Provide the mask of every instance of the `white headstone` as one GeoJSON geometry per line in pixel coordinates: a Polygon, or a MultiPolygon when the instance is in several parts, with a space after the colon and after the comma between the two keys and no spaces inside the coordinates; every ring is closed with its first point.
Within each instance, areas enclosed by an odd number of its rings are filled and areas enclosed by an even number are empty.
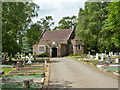
{"type": "Polygon", "coordinates": [[[98,60],[99,58],[99,56],[97,52],[96,54],[96,58],[94,59],[98,60]]]}
{"type": "Polygon", "coordinates": [[[45,64],[47,64],[46,58],[45,60],[45,64]]]}
{"type": "Polygon", "coordinates": [[[29,55],[28,62],[26,63],[31,64],[32,63],[31,60],[31,53],[29,53],[29,55]]]}
{"type": "Polygon", "coordinates": [[[117,57],[115,60],[116,63],[119,63],[119,59],[117,57]]]}
{"type": "Polygon", "coordinates": [[[111,52],[112,57],[113,56],[113,52],[111,52]]]}
{"type": "Polygon", "coordinates": [[[109,52],[109,56],[111,56],[111,52],[109,52]]]}
{"type": "Polygon", "coordinates": [[[18,53],[18,58],[20,58],[20,53],[18,53]]]}
{"type": "Polygon", "coordinates": [[[22,59],[22,55],[21,53],[21,57],[22,59]]]}
{"type": "Polygon", "coordinates": [[[93,59],[93,55],[91,55],[91,59],[93,59]]]}
{"type": "Polygon", "coordinates": [[[101,61],[105,60],[104,59],[104,54],[102,52],[101,57],[101,61]]]}
{"type": "Polygon", "coordinates": [[[90,52],[88,52],[88,57],[91,57],[90,52]]]}

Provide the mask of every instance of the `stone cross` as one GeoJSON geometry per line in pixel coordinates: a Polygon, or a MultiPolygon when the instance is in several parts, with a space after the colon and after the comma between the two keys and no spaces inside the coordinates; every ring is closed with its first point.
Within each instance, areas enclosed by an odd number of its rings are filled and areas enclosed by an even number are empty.
{"type": "Polygon", "coordinates": [[[28,62],[26,63],[31,64],[32,63],[31,60],[31,53],[29,53],[29,55],[28,62]]]}

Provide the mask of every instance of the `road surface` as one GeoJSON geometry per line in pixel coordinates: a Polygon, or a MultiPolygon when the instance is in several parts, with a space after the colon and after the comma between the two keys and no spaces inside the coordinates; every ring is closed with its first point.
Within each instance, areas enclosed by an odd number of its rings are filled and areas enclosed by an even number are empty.
{"type": "Polygon", "coordinates": [[[83,63],[79,61],[73,59],[69,57],[63,57],[61,58],[52,58],[51,63],[50,79],[49,84],[49,88],[118,88],[118,80],[114,78],[110,75],[107,74],[102,71],[101,71],[96,68],[89,65],[83,63]]]}

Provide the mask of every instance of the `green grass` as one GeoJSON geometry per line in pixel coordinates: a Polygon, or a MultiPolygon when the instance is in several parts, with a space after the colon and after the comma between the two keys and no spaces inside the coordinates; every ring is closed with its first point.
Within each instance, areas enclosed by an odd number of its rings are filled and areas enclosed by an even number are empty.
{"type": "Polygon", "coordinates": [[[6,74],[12,70],[14,69],[12,68],[3,68],[1,69],[0,70],[0,71],[4,71],[4,74],[2,76],[6,75],[6,74]]]}
{"type": "Polygon", "coordinates": [[[81,56],[81,54],[71,54],[68,56],[81,56]]]}
{"type": "Polygon", "coordinates": [[[113,71],[118,71],[120,69],[116,68],[108,69],[110,68],[106,69],[106,70],[113,71]]]}
{"type": "MultiPolygon", "coordinates": [[[[12,84],[2,84],[2,85],[0,84],[2,86],[2,88],[13,88],[13,89],[16,88],[16,90],[18,89],[19,90],[18,88],[22,88],[22,85],[19,84],[19,85],[12,85],[12,84]]],[[[36,85],[30,85],[30,88],[38,88],[39,86],[36,86],[36,85]]],[[[22,89],[22,90],[26,90],[26,89],[22,89]]],[[[21,89],[20,90],[21,90],[21,89]]]]}
{"type": "Polygon", "coordinates": [[[13,66],[7,65],[0,65],[0,67],[11,67],[13,66]]]}
{"type": "Polygon", "coordinates": [[[33,75],[27,76],[7,76],[7,78],[40,78],[41,76],[41,74],[37,75],[33,75]]]}

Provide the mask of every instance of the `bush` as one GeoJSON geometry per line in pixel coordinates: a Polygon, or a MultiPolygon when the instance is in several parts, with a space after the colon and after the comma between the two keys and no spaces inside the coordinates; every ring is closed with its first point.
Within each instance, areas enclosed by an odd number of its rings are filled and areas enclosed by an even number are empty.
{"type": "Polygon", "coordinates": [[[68,56],[81,56],[81,54],[71,54],[68,56]]]}
{"type": "Polygon", "coordinates": [[[41,57],[49,57],[51,56],[47,53],[43,53],[39,55],[36,56],[41,57]]]}

